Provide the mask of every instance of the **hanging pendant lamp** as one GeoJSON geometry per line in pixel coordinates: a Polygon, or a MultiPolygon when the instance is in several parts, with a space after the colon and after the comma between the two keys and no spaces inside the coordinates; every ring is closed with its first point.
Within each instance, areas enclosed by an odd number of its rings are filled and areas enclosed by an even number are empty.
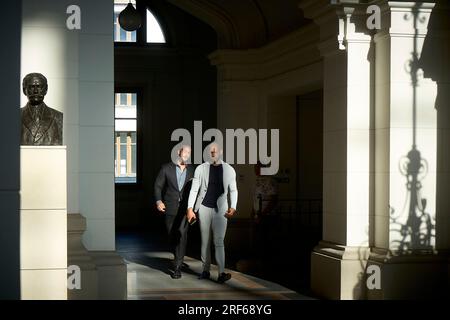
{"type": "Polygon", "coordinates": [[[141,27],[142,23],[142,19],[139,13],[134,7],[130,1],[127,6],[125,8],[119,15],[119,23],[122,28],[127,31],[134,31],[141,27]]]}

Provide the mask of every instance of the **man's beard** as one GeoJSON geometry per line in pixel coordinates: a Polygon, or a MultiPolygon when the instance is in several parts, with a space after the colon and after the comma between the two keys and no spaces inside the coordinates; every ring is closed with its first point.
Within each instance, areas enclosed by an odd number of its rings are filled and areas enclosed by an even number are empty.
{"type": "Polygon", "coordinates": [[[214,156],[214,157],[210,155],[210,162],[214,164],[215,164],[219,161],[219,157],[218,156],[214,156]]]}

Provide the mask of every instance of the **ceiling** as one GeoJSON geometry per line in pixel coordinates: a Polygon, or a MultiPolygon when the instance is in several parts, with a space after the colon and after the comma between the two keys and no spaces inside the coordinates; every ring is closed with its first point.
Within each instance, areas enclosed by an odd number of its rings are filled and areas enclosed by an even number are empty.
{"type": "Polygon", "coordinates": [[[218,36],[219,48],[247,49],[260,47],[293,31],[310,22],[309,20],[304,18],[301,10],[298,5],[301,0],[167,0],[171,3],[203,21],[211,26],[216,32],[218,36]]]}

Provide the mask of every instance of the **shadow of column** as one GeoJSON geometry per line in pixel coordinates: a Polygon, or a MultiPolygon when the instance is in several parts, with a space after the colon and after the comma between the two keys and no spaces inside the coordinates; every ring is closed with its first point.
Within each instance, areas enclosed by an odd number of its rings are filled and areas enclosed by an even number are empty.
{"type": "Polygon", "coordinates": [[[436,82],[437,86],[437,93],[435,102],[435,106],[437,113],[437,163],[436,218],[436,249],[448,249],[450,246],[450,236],[448,233],[449,224],[444,222],[448,221],[450,213],[450,198],[448,195],[450,184],[450,176],[449,169],[450,157],[448,151],[450,144],[450,64],[450,22],[449,15],[450,7],[448,1],[438,1],[430,17],[428,28],[428,35],[425,39],[421,57],[419,61],[419,66],[423,69],[425,78],[429,78],[436,82]]]}
{"type": "MultiPolygon", "coordinates": [[[[419,11],[421,4],[419,1],[413,9],[411,15],[405,14],[404,19],[407,20],[413,19],[415,33],[414,38],[413,49],[410,60],[406,62],[406,69],[410,75],[413,90],[412,105],[412,145],[410,150],[407,155],[401,158],[399,162],[399,170],[406,179],[406,186],[407,192],[404,209],[400,212],[396,213],[394,208],[390,208],[390,233],[399,233],[395,240],[391,240],[391,247],[396,250],[399,254],[405,254],[409,253],[413,250],[432,250],[434,245],[435,229],[435,222],[432,215],[426,211],[427,200],[422,193],[422,182],[426,177],[428,173],[428,164],[427,159],[423,158],[417,144],[417,106],[418,74],[420,69],[424,67],[426,59],[423,55],[419,58],[419,43],[418,26],[426,22],[426,18],[421,16],[419,11]],[[408,210],[406,223],[399,221],[407,206],[408,210]]],[[[427,34],[432,35],[432,29],[427,34]]]]}

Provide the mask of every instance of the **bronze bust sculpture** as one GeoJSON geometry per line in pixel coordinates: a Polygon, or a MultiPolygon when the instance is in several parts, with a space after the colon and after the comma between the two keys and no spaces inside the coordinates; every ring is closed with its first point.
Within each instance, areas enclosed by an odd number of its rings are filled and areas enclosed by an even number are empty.
{"type": "Polygon", "coordinates": [[[21,135],[21,145],[62,145],[63,114],[47,106],[43,101],[47,92],[48,86],[46,77],[39,73],[30,73],[23,78],[23,93],[27,96],[29,101],[26,106],[21,109],[22,128],[21,135]]]}

